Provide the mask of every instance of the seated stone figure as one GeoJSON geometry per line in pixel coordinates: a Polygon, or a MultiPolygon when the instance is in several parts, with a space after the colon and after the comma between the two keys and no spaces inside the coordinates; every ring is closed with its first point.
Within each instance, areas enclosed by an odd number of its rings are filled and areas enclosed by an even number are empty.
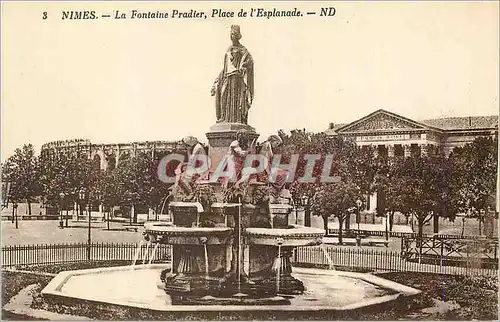
{"type": "Polygon", "coordinates": [[[234,183],[235,186],[239,186],[243,182],[245,178],[242,178],[242,170],[244,166],[245,159],[249,152],[249,144],[247,135],[245,130],[241,130],[236,133],[236,140],[232,141],[229,148],[226,158],[227,166],[234,165],[234,177],[232,178],[224,177],[222,181],[222,187],[226,189],[230,186],[230,183],[234,183]]]}
{"type": "Polygon", "coordinates": [[[259,177],[266,182],[270,183],[269,184],[274,190],[272,194],[273,198],[272,198],[271,202],[276,202],[287,181],[289,173],[287,170],[282,169],[278,167],[273,167],[273,163],[274,151],[282,145],[283,141],[278,135],[270,135],[268,139],[261,144],[259,153],[266,158],[267,162],[263,176],[259,177]]]}
{"type": "Polygon", "coordinates": [[[182,142],[188,146],[188,161],[179,164],[175,171],[176,177],[176,181],[175,185],[177,190],[188,196],[193,194],[194,184],[197,180],[204,177],[209,172],[203,173],[198,173],[192,170],[195,168],[199,170],[201,160],[207,160],[206,151],[204,146],[194,137],[186,137],[182,139],[182,142]]]}

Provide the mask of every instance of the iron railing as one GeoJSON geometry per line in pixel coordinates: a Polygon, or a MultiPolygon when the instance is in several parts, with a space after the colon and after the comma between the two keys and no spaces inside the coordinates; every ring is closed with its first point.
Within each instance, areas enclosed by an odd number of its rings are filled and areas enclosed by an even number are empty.
{"type": "Polygon", "coordinates": [[[446,260],[441,261],[439,265],[409,260],[399,251],[392,251],[371,249],[355,248],[346,248],[322,245],[324,246],[304,247],[300,247],[295,249],[292,260],[296,265],[311,265],[356,268],[374,271],[384,271],[415,272],[445,274],[458,275],[481,275],[496,276],[498,273],[498,268],[486,268],[473,261],[466,261],[464,266],[452,266],[446,265],[446,260]]]}
{"type": "MultiPolygon", "coordinates": [[[[459,266],[453,266],[447,265],[447,259],[442,260],[437,265],[409,259],[402,252],[394,251],[358,248],[349,248],[324,245],[309,247],[299,247],[294,250],[291,261],[296,265],[309,265],[326,267],[345,267],[363,269],[374,271],[390,271],[431,273],[474,276],[478,275],[497,276],[498,268],[486,268],[473,261],[465,261],[465,265],[459,266]]],[[[142,244],[138,253],[139,245],[134,243],[91,243],[90,248],[90,260],[88,256],[89,243],[75,243],[71,244],[21,245],[2,246],[2,267],[51,264],[94,261],[133,261],[137,255],[137,263],[149,262],[154,246],[142,244]]],[[[169,245],[159,245],[155,254],[154,263],[171,261],[171,249],[169,245]]]]}
{"type": "MultiPolygon", "coordinates": [[[[77,262],[98,261],[133,261],[137,255],[137,262],[149,261],[153,253],[154,245],[148,246],[144,243],[139,250],[139,245],[134,243],[93,243],[89,245],[88,243],[65,243],[63,244],[47,244],[25,245],[11,245],[2,247],[2,267],[7,267],[27,265],[38,265],[77,262]]],[[[159,245],[155,253],[153,262],[162,262],[170,259],[170,245],[159,245]]]]}

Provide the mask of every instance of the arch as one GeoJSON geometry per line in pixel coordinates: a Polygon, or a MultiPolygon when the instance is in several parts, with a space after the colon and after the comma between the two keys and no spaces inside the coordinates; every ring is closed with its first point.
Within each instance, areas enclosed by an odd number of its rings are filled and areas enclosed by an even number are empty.
{"type": "Polygon", "coordinates": [[[99,154],[95,154],[92,159],[92,163],[94,168],[100,170],[101,168],[101,156],[99,154]]]}
{"type": "Polygon", "coordinates": [[[92,151],[91,156],[90,156],[95,167],[101,170],[105,170],[107,167],[106,156],[103,150],[99,149],[100,150],[96,150],[92,151]]]}
{"type": "Polygon", "coordinates": [[[107,157],[107,162],[108,164],[107,169],[112,171],[113,170],[116,168],[116,158],[114,154],[112,154],[107,157]]]}

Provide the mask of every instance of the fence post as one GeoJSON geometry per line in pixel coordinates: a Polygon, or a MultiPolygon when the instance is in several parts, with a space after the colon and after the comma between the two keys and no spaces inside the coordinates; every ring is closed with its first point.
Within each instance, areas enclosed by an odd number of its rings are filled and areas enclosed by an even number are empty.
{"type": "Polygon", "coordinates": [[[443,266],[444,250],[444,242],[441,238],[440,242],[441,240],[441,252],[440,265],[442,269],[443,266]]]}

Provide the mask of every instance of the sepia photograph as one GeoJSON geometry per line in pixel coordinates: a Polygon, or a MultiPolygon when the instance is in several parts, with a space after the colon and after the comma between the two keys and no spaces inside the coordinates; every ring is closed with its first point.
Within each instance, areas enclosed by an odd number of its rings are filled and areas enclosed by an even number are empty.
{"type": "Polygon", "coordinates": [[[499,250],[498,246],[499,180],[499,1],[236,1],[232,2],[184,1],[1,1],[1,320],[139,320],[143,321],[204,320],[444,321],[498,320],[499,250]]]}

